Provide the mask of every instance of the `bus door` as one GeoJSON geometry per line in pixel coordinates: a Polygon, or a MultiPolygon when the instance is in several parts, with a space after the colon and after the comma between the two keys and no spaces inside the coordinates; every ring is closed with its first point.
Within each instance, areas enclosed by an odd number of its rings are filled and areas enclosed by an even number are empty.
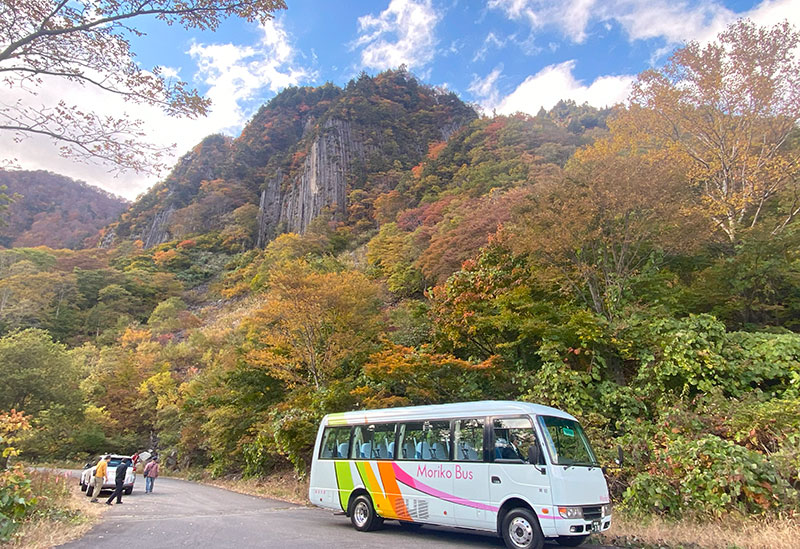
{"type": "Polygon", "coordinates": [[[496,518],[496,505],[492,505],[489,489],[489,464],[485,459],[485,446],[484,442],[486,418],[454,419],[453,428],[454,447],[453,451],[454,495],[458,498],[454,508],[456,526],[472,528],[494,530],[496,518]]]}
{"type": "Polygon", "coordinates": [[[545,536],[556,534],[549,477],[545,465],[527,463],[528,449],[532,444],[538,444],[535,430],[530,417],[492,417],[489,473],[489,490],[493,505],[497,506],[510,497],[518,497],[526,501],[533,507],[545,536]]]}

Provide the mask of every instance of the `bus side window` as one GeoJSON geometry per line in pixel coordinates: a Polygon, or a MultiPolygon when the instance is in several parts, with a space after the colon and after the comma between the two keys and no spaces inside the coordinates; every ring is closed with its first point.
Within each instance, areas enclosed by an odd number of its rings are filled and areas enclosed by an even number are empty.
{"type": "Polygon", "coordinates": [[[424,422],[411,422],[402,424],[401,429],[400,445],[402,453],[401,459],[431,461],[449,461],[450,447],[450,421],[426,421],[424,422]]]}
{"type": "Polygon", "coordinates": [[[352,445],[350,451],[350,459],[371,459],[372,431],[369,427],[365,426],[354,426],[352,445]]]}
{"type": "Polygon", "coordinates": [[[536,438],[531,421],[527,418],[516,417],[518,418],[503,418],[495,419],[493,424],[494,436],[494,460],[506,460],[515,461],[521,463],[527,463],[527,455],[529,446],[536,443],[536,438]]]}
{"type": "Polygon", "coordinates": [[[378,424],[370,427],[373,429],[371,452],[371,459],[394,459],[395,435],[395,424],[378,424]]]}
{"type": "Polygon", "coordinates": [[[346,459],[348,454],[348,447],[350,436],[350,427],[326,427],[323,434],[323,438],[320,450],[320,459],[346,459]]]}
{"type": "Polygon", "coordinates": [[[424,438],[424,424],[420,422],[409,422],[402,425],[400,438],[399,442],[401,450],[401,454],[400,459],[411,460],[419,460],[423,459],[421,449],[424,438]]]}
{"type": "Polygon", "coordinates": [[[457,461],[483,461],[484,419],[463,419],[455,421],[455,450],[454,459],[457,461]]]}

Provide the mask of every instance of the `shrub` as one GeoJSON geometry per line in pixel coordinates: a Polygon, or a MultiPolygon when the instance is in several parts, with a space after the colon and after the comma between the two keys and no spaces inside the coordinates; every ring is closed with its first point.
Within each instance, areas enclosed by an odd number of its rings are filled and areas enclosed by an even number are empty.
{"type": "Polygon", "coordinates": [[[671,440],[667,439],[654,449],[654,458],[649,470],[636,476],[624,494],[623,508],[634,515],[648,515],[654,510],[660,514],[678,517],[684,514],[719,517],[734,510],[744,514],[760,514],[797,505],[797,495],[779,474],[774,465],[758,453],[713,435],[707,435],[699,439],[691,440],[680,436],[671,440]]]}
{"type": "Polygon", "coordinates": [[[0,541],[6,541],[19,525],[20,521],[30,512],[37,500],[34,496],[31,487],[31,481],[26,474],[22,465],[18,464],[13,468],[0,472],[0,541]]]}

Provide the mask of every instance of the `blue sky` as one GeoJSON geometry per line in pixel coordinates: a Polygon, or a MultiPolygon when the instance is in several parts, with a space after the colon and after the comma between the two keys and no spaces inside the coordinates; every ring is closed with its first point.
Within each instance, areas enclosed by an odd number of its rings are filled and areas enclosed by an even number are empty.
{"type": "MultiPolygon", "coordinates": [[[[205,120],[171,120],[151,109],[131,113],[147,121],[153,141],[176,144],[174,159],[184,153],[202,137],[216,131],[236,135],[256,109],[288,85],[319,85],[329,81],[342,86],[363,71],[372,74],[404,64],[424,82],[453,90],[464,100],[479,105],[488,113],[535,112],[563,98],[605,107],[624,100],[637,73],[663,62],[671,51],[686,40],[707,41],[737,17],[748,17],[761,24],[772,24],[787,18],[800,28],[798,0],[690,0],[489,0],[485,2],[458,0],[360,0],[333,2],[315,0],[286,0],[288,7],[265,26],[227,20],[216,33],[188,31],[152,20],[138,23],[147,36],[131,39],[137,60],[145,70],[160,65],[171,75],[189,82],[213,100],[212,112],[205,120]]],[[[58,157],[48,143],[34,141],[14,152],[22,168],[48,169],[96,184],[132,199],[158,179],[129,173],[112,180],[102,166],[79,165],[58,157]]],[[[112,101],[83,92],[80,98],[97,108],[117,109],[112,101]]]]}

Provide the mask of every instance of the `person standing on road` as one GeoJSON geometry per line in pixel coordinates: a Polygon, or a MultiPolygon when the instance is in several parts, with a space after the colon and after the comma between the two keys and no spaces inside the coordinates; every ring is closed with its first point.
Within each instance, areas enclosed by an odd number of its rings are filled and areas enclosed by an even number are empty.
{"type": "Polygon", "coordinates": [[[153,489],[154,480],[158,477],[159,471],[158,457],[154,457],[150,462],[148,462],[145,466],[143,471],[145,479],[146,485],[146,489],[145,493],[152,493],[153,489]]]}
{"type": "Polygon", "coordinates": [[[127,469],[131,466],[131,462],[130,458],[124,458],[120,464],[116,467],[115,484],[115,490],[105,503],[108,505],[112,505],[112,501],[116,496],[117,504],[122,504],[122,495],[127,469]]]}
{"type": "Polygon", "coordinates": [[[111,457],[107,455],[102,457],[96,466],[93,478],[92,493],[92,498],[89,502],[98,502],[98,496],[102,489],[106,479],[108,463],[111,457]]]}

